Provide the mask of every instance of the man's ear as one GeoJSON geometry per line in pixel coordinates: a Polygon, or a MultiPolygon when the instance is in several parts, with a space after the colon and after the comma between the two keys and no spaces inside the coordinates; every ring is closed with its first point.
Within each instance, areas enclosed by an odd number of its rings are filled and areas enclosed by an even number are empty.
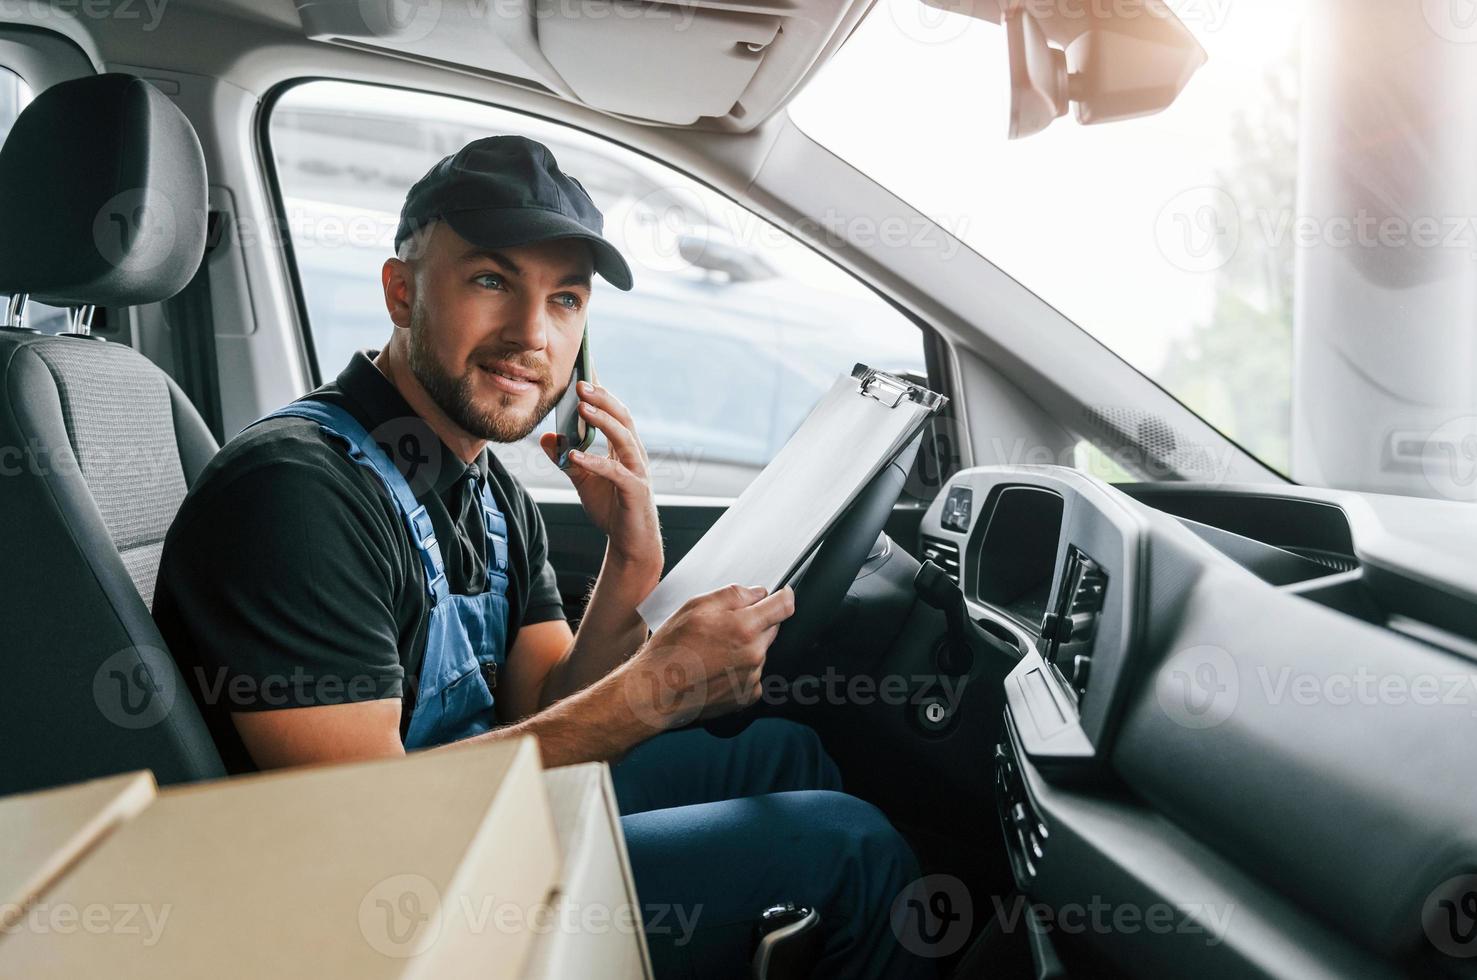
{"type": "Polygon", "coordinates": [[[396,257],[391,257],[384,262],[381,273],[382,283],[387,311],[394,325],[399,328],[409,328],[411,323],[411,314],[414,298],[414,273],[410,264],[396,257]]]}

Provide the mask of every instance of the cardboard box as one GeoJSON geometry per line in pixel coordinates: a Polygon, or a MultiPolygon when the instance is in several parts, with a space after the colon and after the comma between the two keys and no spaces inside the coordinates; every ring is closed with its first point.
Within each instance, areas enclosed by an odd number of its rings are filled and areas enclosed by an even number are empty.
{"type": "Polygon", "coordinates": [[[0,938],[0,978],[224,978],[352,978],[358,980],[519,976],[535,935],[498,914],[503,908],[531,908],[546,900],[559,875],[559,853],[534,740],[521,739],[360,764],[285,771],[167,790],[133,819],[125,821],[44,891],[14,928],[0,938]]]}
{"type": "Polygon", "coordinates": [[[562,856],[562,868],[554,900],[541,921],[535,924],[536,938],[524,975],[531,980],[597,976],[605,980],[643,980],[652,974],[639,905],[608,767],[603,762],[546,770],[544,776],[562,856]]]}
{"type": "Polygon", "coordinates": [[[27,906],[60,876],[117,827],[149,806],[156,797],[157,788],[152,773],[138,772],[90,781],[64,788],[0,799],[0,934],[12,927],[22,916],[27,906]]]}

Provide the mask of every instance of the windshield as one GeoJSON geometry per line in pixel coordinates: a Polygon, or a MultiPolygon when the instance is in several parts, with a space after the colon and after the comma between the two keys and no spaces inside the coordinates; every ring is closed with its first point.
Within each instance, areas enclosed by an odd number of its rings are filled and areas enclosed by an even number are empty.
{"type": "MultiPolygon", "coordinates": [[[[1006,139],[1009,97],[1005,33],[996,24],[905,0],[882,0],[843,48],[791,106],[791,117],[806,133],[917,208],[1039,296],[1273,469],[1304,483],[1468,499],[1477,494],[1477,430],[1472,312],[1477,295],[1477,223],[1469,186],[1477,183],[1477,126],[1456,95],[1477,80],[1477,23],[1454,19],[1461,4],[1352,4],[1339,0],[1169,0],[1209,56],[1174,105],[1158,115],[1100,126],[1079,126],[1070,116],[1021,141],[1006,139]]],[[[1058,0],[1079,8],[1093,0],[1058,0]]]]}

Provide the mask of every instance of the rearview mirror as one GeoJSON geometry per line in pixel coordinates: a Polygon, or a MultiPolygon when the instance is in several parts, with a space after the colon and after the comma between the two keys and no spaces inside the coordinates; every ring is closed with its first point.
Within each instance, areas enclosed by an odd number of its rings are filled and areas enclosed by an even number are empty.
{"type": "Polygon", "coordinates": [[[1021,138],[1039,132],[1073,106],[1078,123],[1093,124],[1122,120],[1155,113],[1169,107],[1207,58],[1204,49],[1162,0],[1117,0],[1109,5],[1082,0],[922,0],[932,6],[1001,24],[1006,28],[1011,90],[1010,139],[1021,138]]]}
{"type": "Polygon", "coordinates": [[[1064,51],[1050,46],[1038,22],[1019,5],[1004,13],[1004,24],[1006,28],[1011,90],[1009,125],[1009,139],[1016,139],[1035,134],[1066,113],[1069,99],[1069,75],[1064,51]]]}

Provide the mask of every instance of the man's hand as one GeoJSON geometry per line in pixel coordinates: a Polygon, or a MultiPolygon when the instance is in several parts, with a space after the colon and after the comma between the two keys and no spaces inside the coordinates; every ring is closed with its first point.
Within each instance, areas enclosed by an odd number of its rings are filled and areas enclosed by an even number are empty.
{"type": "MultiPolygon", "coordinates": [[[[663,555],[658,516],[648,477],[648,458],[627,408],[603,387],[580,381],[577,390],[580,416],[604,435],[610,451],[604,456],[572,451],[568,475],[593,523],[609,537],[607,559],[623,579],[636,583],[634,602],[645,598],[661,576],[663,555]]],[[[539,443],[551,460],[558,462],[559,435],[545,432],[539,443]]]]}
{"type": "Polygon", "coordinates": [[[719,716],[752,704],[761,694],[760,680],[768,649],[783,622],[794,613],[794,592],[788,587],[768,595],[765,589],[731,585],[688,600],[647,642],[624,667],[627,698],[637,716],[657,731],[681,726],[697,719],[719,716]]]}

